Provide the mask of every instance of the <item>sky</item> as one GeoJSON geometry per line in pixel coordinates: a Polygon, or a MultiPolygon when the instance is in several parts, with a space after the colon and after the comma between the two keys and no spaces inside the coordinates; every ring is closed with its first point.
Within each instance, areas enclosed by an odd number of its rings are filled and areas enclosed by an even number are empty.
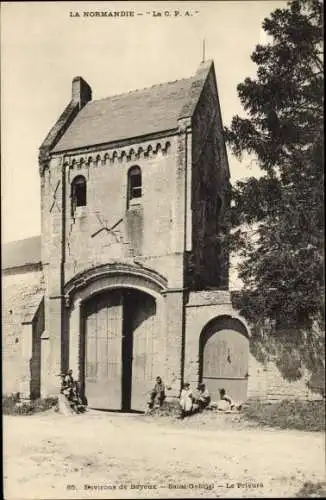
{"type": "MultiPolygon", "coordinates": [[[[221,108],[224,125],[229,125],[234,114],[244,115],[235,87],[248,76],[255,77],[256,67],[249,58],[257,43],[266,43],[266,36],[261,27],[263,19],[275,9],[286,5],[284,1],[255,0],[221,1],[165,2],[95,2],[1,2],[1,210],[2,243],[40,234],[40,182],[38,166],[38,149],[48,132],[71,99],[71,80],[76,76],[81,76],[92,86],[93,100],[193,75],[196,71],[203,57],[203,39],[205,39],[205,58],[214,60],[221,108]],[[94,16],[90,13],[120,11],[130,14],[123,17],[94,16]]],[[[259,170],[253,161],[239,162],[228,153],[232,181],[259,174],[259,170]]]]}

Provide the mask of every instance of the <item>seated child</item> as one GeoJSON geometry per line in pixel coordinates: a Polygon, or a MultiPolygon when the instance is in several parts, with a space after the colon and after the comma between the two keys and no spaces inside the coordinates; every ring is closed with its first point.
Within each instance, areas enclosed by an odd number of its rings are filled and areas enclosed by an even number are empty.
{"type": "Polygon", "coordinates": [[[157,402],[157,404],[158,408],[162,406],[165,399],[165,386],[160,376],[156,376],[156,382],[150,394],[150,399],[148,402],[148,409],[153,409],[157,402]]]}
{"type": "Polygon", "coordinates": [[[221,411],[227,411],[237,409],[235,410],[240,410],[241,408],[241,404],[239,403],[235,403],[230,396],[226,394],[226,392],[224,388],[223,388],[219,390],[220,395],[220,399],[218,402],[217,409],[221,411]]]}
{"type": "Polygon", "coordinates": [[[179,401],[180,406],[181,410],[181,418],[183,418],[191,414],[193,409],[193,405],[194,399],[192,394],[192,390],[190,388],[190,384],[188,383],[184,383],[181,393],[179,401]]]}
{"type": "Polygon", "coordinates": [[[211,398],[209,392],[206,387],[204,383],[200,383],[198,387],[198,394],[196,402],[198,403],[199,407],[199,409],[202,409],[206,407],[210,404],[211,400],[211,398]]]}

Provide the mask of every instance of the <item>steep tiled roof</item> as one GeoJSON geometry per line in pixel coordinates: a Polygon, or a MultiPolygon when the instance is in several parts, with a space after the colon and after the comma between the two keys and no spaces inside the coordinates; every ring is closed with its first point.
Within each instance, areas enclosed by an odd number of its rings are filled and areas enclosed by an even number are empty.
{"type": "Polygon", "coordinates": [[[29,238],[11,242],[2,245],[2,259],[1,265],[2,269],[7,269],[26,265],[31,264],[36,264],[41,262],[41,236],[35,236],[30,238],[29,238]]]}
{"type": "Polygon", "coordinates": [[[177,128],[177,122],[180,112],[188,101],[191,94],[191,86],[195,77],[158,85],[90,102],[82,109],[54,148],[55,152],[122,140],[177,128]]]}
{"type": "Polygon", "coordinates": [[[43,285],[40,285],[40,287],[37,291],[31,290],[30,293],[28,300],[26,300],[22,308],[23,314],[23,315],[22,319],[24,323],[30,323],[32,322],[39,307],[44,296],[44,291],[41,287],[43,285]]]}

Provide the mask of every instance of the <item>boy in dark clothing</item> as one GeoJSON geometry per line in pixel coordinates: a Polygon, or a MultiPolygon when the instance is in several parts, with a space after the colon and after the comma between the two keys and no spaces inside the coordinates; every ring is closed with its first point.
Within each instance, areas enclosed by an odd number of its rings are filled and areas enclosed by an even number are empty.
{"type": "Polygon", "coordinates": [[[198,387],[198,398],[196,402],[198,403],[199,407],[199,409],[202,409],[206,407],[210,404],[211,400],[211,398],[209,392],[206,387],[204,383],[200,383],[198,387]]]}
{"type": "Polygon", "coordinates": [[[149,408],[151,409],[154,407],[155,401],[158,401],[158,403],[160,407],[162,406],[165,399],[165,386],[160,376],[156,377],[156,382],[154,387],[150,394],[150,400],[148,403],[149,408]]]}
{"type": "Polygon", "coordinates": [[[79,413],[86,411],[87,402],[82,399],[80,395],[79,385],[77,381],[74,380],[72,373],[73,373],[71,369],[69,369],[66,374],[60,374],[61,378],[61,387],[60,392],[65,395],[66,398],[69,402],[71,409],[76,412],[79,413]]]}

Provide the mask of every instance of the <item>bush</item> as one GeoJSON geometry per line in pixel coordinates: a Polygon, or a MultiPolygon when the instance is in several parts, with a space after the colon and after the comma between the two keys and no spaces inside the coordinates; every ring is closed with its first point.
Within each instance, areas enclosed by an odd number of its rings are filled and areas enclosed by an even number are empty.
{"type": "Polygon", "coordinates": [[[153,408],[149,413],[150,414],[148,415],[162,417],[160,416],[179,417],[180,415],[180,408],[179,401],[177,400],[173,400],[171,401],[164,401],[163,405],[161,407],[157,408],[153,408]]]}
{"type": "Polygon", "coordinates": [[[14,393],[12,394],[3,396],[2,399],[2,406],[3,414],[13,414],[14,408],[15,410],[16,405],[20,400],[19,393],[14,393]]]}
{"type": "Polygon", "coordinates": [[[3,414],[8,415],[31,415],[35,413],[42,412],[48,410],[57,405],[57,398],[51,397],[42,399],[42,398],[30,401],[30,402],[21,401],[20,399],[19,392],[14,394],[8,395],[2,397],[2,402],[3,414]]]}
{"type": "Polygon", "coordinates": [[[254,421],[262,425],[287,429],[294,429],[310,431],[325,431],[325,404],[324,400],[318,401],[285,400],[269,404],[264,403],[258,400],[249,400],[242,410],[241,413],[245,419],[254,421]]]}
{"type": "Polygon", "coordinates": [[[303,498],[317,497],[321,498],[325,498],[326,496],[326,482],[320,482],[314,483],[310,481],[306,482],[305,482],[301,489],[297,492],[296,497],[303,498]]]}

